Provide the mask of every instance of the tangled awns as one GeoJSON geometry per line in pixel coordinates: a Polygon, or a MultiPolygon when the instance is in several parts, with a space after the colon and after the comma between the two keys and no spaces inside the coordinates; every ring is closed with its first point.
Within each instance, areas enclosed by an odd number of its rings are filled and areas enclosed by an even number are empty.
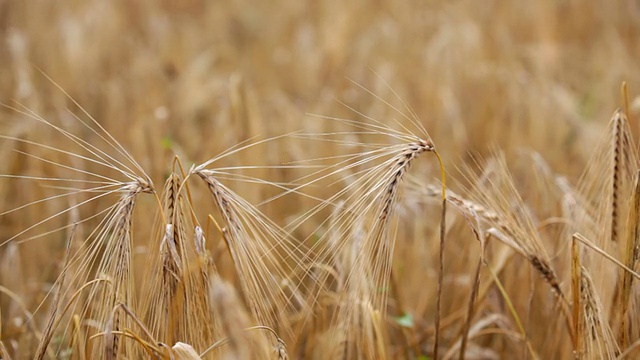
{"type": "Polygon", "coordinates": [[[271,3],[244,1],[0,1],[0,223],[0,359],[408,359],[640,359],[640,162],[637,145],[640,138],[640,11],[634,2],[510,1],[276,0],[271,3]]]}

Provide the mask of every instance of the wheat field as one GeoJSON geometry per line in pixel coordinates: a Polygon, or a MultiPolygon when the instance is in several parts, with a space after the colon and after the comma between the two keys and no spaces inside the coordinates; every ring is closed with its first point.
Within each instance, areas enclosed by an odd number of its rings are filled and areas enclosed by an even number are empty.
{"type": "Polygon", "coordinates": [[[640,167],[638,147],[640,132],[640,4],[630,1],[318,1],[82,1],[0,1],[0,359],[635,359],[640,357],[640,167]]]}

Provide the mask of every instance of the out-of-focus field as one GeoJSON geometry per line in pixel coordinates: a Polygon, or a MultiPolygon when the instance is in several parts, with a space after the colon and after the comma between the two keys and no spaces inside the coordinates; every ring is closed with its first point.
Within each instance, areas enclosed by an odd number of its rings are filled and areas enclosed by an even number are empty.
{"type": "MultiPolygon", "coordinates": [[[[291,234],[300,261],[281,255],[285,268],[307,274],[290,278],[288,301],[295,304],[272,326],[284,342],[289,359],[380,358],[430,359],[435,355],[440,211],[439,195],[440,175],[435,157],[428,153],[415,160],[401,188],[391,223],[382,226],[395,241],[389,283],[374,290],[388,299],[381,310],[348,290],[354,283],[381,280],[343,259],[358,257],[358,227],[367,234],[375,229],[375,213],[342,226],[336,213],[362,210],[348,195],[368,194],[364,188],[348,187],[363,173],[359,167],[345,168],[324,178],[316,169],[350,159],[338,156],[400,142],[394,138],[365,133],[341,118],[415,131],[417,127],[402,115],[414,111],[444,160],[449,189],[488,210],[479,215],[450,199],[448,210],[437,358],[497,359],[530,358],[548,359],[640,357],[637,280],[582,243],[572,242],[572,233],[579,232],[636,272],[640,247],[632,198],[640,114],[640,4],[632,1],[269,1],[0,1],[0,104],[0,173],[21,176],[94,180],[88,172],[123,177],[93,162],[39,144],[105,159],[106,154],[88,153],[61,132],[32,118],[38,115],[121,160],[116,150],[75,119],[91,116],[129,152],[161,192],[170,173],[181,174],[172,161],[177,154],[187,171],[232,147],[279,137],[216,161],[215,168],[237,167],[232,177],[250,176],[270,183],[219,180],[273,221],[270,226],[291,234]],[[625,128],[606,125],[619,107],[628,118],[629,136],[619,140],[625,128]],[[507,184],[502,156],[520,196],[491,176],[490,167],[507,184]],[[295,220],[330,197],[331,201],[299,225],[295,220]],[[577,273],[574,255],[579,257],[593,284],[577,273]],[[299,192],[271,199],[284,191],[307,183],[299,192]],[[356,320],[339,322],[342,307],[356,320]],[[545,258],[554,276],[533,259],[545,258]],[[628,89],[628,106],[620,88],[625,81],[628,89]]],[[[33,359],[53,313],[57,320],[44,358],[107,358],[108,334],[95,309],[81,311],[95,301],[80,287],[100,275],[100,260],[111,256],[107,248],[92,249],[93,264],[78,266],[101,225],[102,210],[118,201],[114,193],[89,202],[86,192],[37,201],[83,187],[77,183],[8,177],[0,178],[0,340],[5,358],[33,359]],[[65,266],[65,248],[73,227],[72,258],[81,259],[65,266]],[[64,268],[70,268],[61,286],[55,285],[64,268]],[[53,220],[32,226],[59,212],[53,220]]],[[[225,234],[225,215],[218,213],[205,184],[195,183],[185,205],[205,230],[210,261],[202,296],[208,299],[207,315],[217,324],[207,331],[200,329],[187,294],[178,304],[152,294],[162,293],[171,270],[165,261],[157,285],[149,284],[164,231],[156,199],[139,196],[132,217],[131,284],[136,301],[126,304],[148,329],[127,322],[132,332],[148,343],[190,343],[198,355],[220,340],[229,339],[202,358],[262,358],[274,345],[269,333],[245,328],[265,324],[252,313],[256,296],[246,286],[225,234]],[[206,218],[211,212],[221,229],[206,218]]],[[[115,357],[150,356],[137,342],[122,335],[116,343],[115,357]]]]}

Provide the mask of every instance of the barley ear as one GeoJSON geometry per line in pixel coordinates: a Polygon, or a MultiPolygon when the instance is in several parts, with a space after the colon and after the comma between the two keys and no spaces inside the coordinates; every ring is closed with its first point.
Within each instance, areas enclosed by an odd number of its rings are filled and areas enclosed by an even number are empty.
{"type": "Polygon", "coordinates": [[[589,335],[584,338],[583,344],[584,350],[578,354],[583,354],[589,359],[615,359],[620,352],[601,303],[597,293],[594,287],[593,282],[586,269],[582,267],[580,273],[581,273],[580,284],[580,300],[582,308],[582,313],[581,320],[584,328],[580,331],[589,335]]]}
{"type": "MultiPolygon", "coordinates": [[[[620,321],[618,332],[618,342],[621,348],[626,348],[631,338],[631,332],[635,331],[634,335],[637,339],[639,328],[632,329],[633,323],[631,320],[639,315],[638,310],[630,305],[635,301],[632,296],[633,277],[630,272],[621,269],[620,274],[619,281],[617,285],[619,290],[617,300],[619,312],[618,314],[620,321]]],[[[627,219],[627,227],[624,252],[622,262],[630,269],[635,269],[640,259],[640,170],[635,174],[635,188],[628,208],[629,212],[627,219]]]]}
{"type": "Polygon", "coordinates": [[[611,204],[611,233],[610,237],[612,242],[618,242],[621,231],[621,227],[625,224],[619,217],[626,215],[624,211],[626,199],[626,185],[628,182],[628,169],[633,162],[630,158],[630,152],[635,150],[632,145],[633,141],[627,118],[621,111],[617,111],[614,115],[611,121],[612,133],[612,153],[611,190],[612,197],[611,204]]]}

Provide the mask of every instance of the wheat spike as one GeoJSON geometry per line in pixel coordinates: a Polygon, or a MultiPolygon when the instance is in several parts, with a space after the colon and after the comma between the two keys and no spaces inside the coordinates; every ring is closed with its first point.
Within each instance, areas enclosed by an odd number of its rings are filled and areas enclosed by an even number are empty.
{"type": "MultiPolygon", "coordinates": [[[[618,342],[621,348],[626,348],[629,344],[629,340],[636,338],[640,335],[640,329],[636,323],[632,320],[638,316],[637,306],[633,306],[636,301],[632,295],[633,285],[633,275],[629,272],[621,268],[618,286],[619,292],[617,301],[618,305],[613,311],[616,311],[620,321],[618,333],[618,342]]],[[[635,188],[628,208],[629,212],[627,219],[627,228],[622,262],[630,269],[635,269],[640,259],[640,170],[635,177],[635,188]]]]}
{"type": "Polygon", "coordinates": [[[593,282],[586,269],[582,266],[581,270],[580,291],[580,302],[582,306],[582,314],[581,323],[583,328],[581,332],[584,334],[584,350],[581,352],[589,359],[615,359],[620,352],[615,340],[615,337],[610,327],[600,300],[594,287],[593,282]]]}
{"type": "MultiPolygon", "coordinates": [[[[363,146],[369,150],[340,157],[341,161],[313,175],[313,180],[297,188],[295,191],[332,177],[342,177],[349,185],[302,216],[293,224],[292,228],[329,206],[336,205],[328,230],[310,250],[315,256],[313,266],[328,266],[337,270],[338,275],[336,280],[342,290],[337,296],[336,312],[334,313],[328,342],[335,344],[332,354],[343,358],[361,357],[366,358],[384,358],[388,356],[386,345],[386,334],[379,322],[386,316],[386,301],[395,241],[396,209],[405,177],[414,160],[424,152],[432,152],[436,149],[430,141],[418,138],[414,135],[396,131],[370,119],[373,123],[352,121],[342,119],[338,120],[357,128],[358,132],[297,135],[303,138],[318,138],[350,146],[363,146]],[[361,143],[355,140],[334,139],[336,135],[389,137],[407,141],[402,144],[382,146],[361,143]]],[[[311,300],[315,304],[315,294],[311,300]]]]}
{"type": "Polygon", "coordinates": [[[194,173],[206,183],[226,226],[223,230],[223,237],[226,242],[241,282],[243,293],[257,324],[287,328],[289,327],[283,315],[291,309],[288,299],[280,285],[281,280],[290,277],[292,270],[281,259],[287,259],[290,253],[280,254],[286,242],[290,240],[288,235],[271,222],[255,208],[225,186],[216,179],[214,170],[197,169],[194,173]]]}

